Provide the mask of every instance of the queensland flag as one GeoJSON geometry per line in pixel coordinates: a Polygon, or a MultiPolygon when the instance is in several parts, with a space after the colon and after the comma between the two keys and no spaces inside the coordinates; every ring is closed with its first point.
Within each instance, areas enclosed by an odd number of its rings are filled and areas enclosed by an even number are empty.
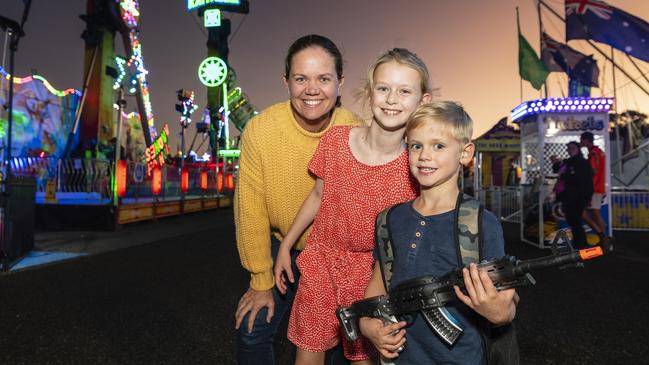
{"type": "Polygon", "coordinates": [[[550,72],[565,72],[571,79],[577,81],[584,86],[598,87],[599,69],[596,62],[592,56],[583,54],[562,43],[558,42],[544,33],[542,35],[542,45],[541,59],[550,72]]]}
{"type": "Polygon", "coordinates": [[[598,0],[565,0],[566,20],[566,40],[581,39],[589,39],[604,43],[639,59],[649,62],[649,23],[643,20],[598,0]]]}

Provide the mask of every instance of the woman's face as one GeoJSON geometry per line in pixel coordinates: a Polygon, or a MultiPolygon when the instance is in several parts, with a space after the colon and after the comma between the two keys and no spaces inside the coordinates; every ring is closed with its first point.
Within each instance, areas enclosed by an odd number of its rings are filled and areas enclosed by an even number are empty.
{"type": "Polygon", "coordinates": [[[302,50],[295,54],[291,61],[290,74],[285,76],[285,80],[288,90],[294,116],[299,125],[311,132],[317,132],[323,130],[328,125],[339,94],[339,89],[344,80],[337,77],[334,58],[322,48],[317,46],[313,46],[302,50]]]}

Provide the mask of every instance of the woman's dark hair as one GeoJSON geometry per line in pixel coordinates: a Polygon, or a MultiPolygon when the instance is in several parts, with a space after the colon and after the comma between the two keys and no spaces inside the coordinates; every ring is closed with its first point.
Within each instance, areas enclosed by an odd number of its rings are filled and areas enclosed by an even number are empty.
{"type": "Polygon", "coordinates": [[[324,50],[334,59],[336,72],[338,79],[342,79],[343,75],[343,63],[342,56],[340,51],[333,41],[323,36],[315,34],[310,34],[297,39],[289,48],[285,60],[285,77],[288,78],[291,70],[291,63],[294,56],[299,52],[310,47],[318,46],[324,50]]]}

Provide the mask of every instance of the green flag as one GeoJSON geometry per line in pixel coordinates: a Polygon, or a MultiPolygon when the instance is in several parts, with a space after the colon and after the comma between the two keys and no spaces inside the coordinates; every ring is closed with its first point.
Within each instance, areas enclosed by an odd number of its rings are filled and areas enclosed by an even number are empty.
{"type": "Polygon", "coordinates": [[[519,73],[522,79],[529,81],[535,89],[539,90],[541,88],[547,77],[549,72],[534,50],[523,36],[519,33],[519,73]]]}

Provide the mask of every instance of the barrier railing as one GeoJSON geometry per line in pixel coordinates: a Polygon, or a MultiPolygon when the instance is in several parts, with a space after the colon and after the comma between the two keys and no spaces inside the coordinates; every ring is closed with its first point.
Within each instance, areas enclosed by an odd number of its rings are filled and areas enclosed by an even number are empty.
{"type": "MultiPolygon", "coordinates": [[[[613,229],[618,230],[649,230],[649,189],[643,188],[622,188],[614,187],[609,202],[612,214],[611,219],[613,229]]],[[[513,187],[491,187],[479,190],[476,195],[485,208],[489,210],[504,221],[513,222],[520,222],[521,191],[519,187],[515,186],[513,187]]]]}
{"type": "MultiPolygon", "coordinates": [[[[12,159],[12,175],[17,176],[30,176],[36,178],[36,200],[39,204],[44,202],[48,184],[52,186],[60,204],[72,203],[77,204],[110,204],[113,198],[112,183],[113,163],[105,160],[85,159],[59,159],[52,157],[41,158],[37,157],[17,157],[12,159]]],[[[204,166],[189,166],[185,168],[188,175],[188,185],[186,193],[182,191],[182,172],[178,167],[165,166],[160,169],[160,193],[154,193],[153,176],[147,173],[146,165],[141,163],[127,163],[126,180],[126,195],[121,199],[123,203],[158,200],[176,200],[182,198],[207,197],[232,194],[234,187],[234,179],[236,175],[237,160],[228,159],[217,175],[216,168],[208,169],[204,166]]],[[[0,172],[4,172],[4,167],[0,161],[0,172]]],[[[0,173],[0,181],[4,177],[0,173]]]]}
{"type": "Polygon", "coordinates": [[[613,228],[619,230],[629,230],[644,231],[649,230],[649,190],[645,188],[638,189],[622,188],[614,188],[611,193],[612,221],[613,228]]]}
{"type": "Polygon", "coordinates": [[[505,221],[512,222],[520,222],[521,190],[519,186],[511,186],[501,187],[497,186],[479,190],[477,191],[476,196],[485,208],[490,211],[499,218],[505,221]]]}

